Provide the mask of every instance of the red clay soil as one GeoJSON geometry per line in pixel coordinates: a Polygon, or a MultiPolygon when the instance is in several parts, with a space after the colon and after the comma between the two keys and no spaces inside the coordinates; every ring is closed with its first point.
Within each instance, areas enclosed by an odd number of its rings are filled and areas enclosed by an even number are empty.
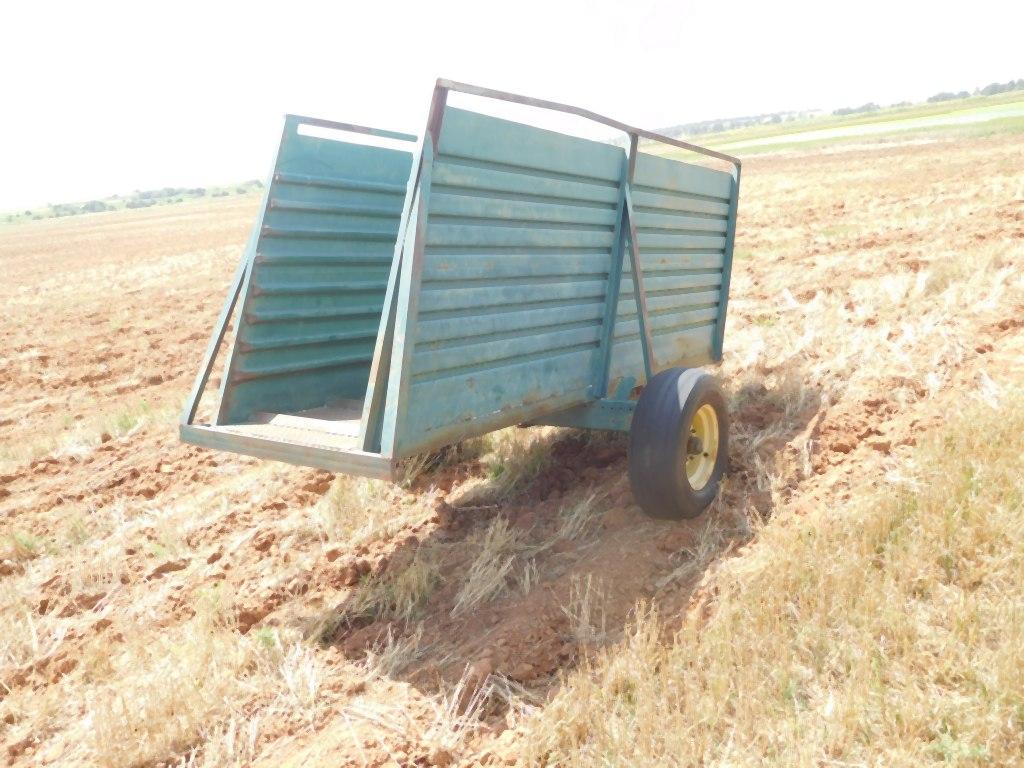
{"type": "MultiPolygon", "coordinates": [[[[429,472],[407,489],[393,487],[386,500],[409,524],[358,545],[303,534],[301,522],[332,487],[333,475],[187,447],[177,440],[175,415],[189,387],[255,208],[254,200],[31,223],[0,231],[0,260],[9,276],[0,290],[7,311],[0,323],[0,419],[6,460],[0,482],[0,541],[23,535],[58,545],[78,520],[93,528],[192,510],[187,526],[166,533],[156,522],[123,542],[122,567],[106,592],[76,592],[76,580],[58,568],[35,576],[36,614],[66,618],[67,633],[58,653],[15,668],[0,659],[0,715],[5,690],[46,688],[75,671],[84,641],[100,636],[116,647],[137,620],[167,628],[191,619],[199,593],[215,585],[234,593],[237,633],[260,627],[299,628],[326,668],[325,687],[340,697],[310,724],[266,723],[255,762],[263,764],[426,765],[515,763],[517,732],[500,696],[485,706],[481,725],[457,748],[445,749],[354,716],[351,701],[386,701],[427,723],[430,697],[449,692],[468,670],[471,689],[493,675],[520,685],[531,701],[542,702],[595,648],[616,642],[639,606],[652,607],[669,620],[684,615],[698,585],[711,583],[716,562],[741,552],[753,535],[751,520],[769,520],[782,503],[797,510],[833,504],[897,466],[902,452],[968,396],[983,396],[1024,380],[1024,299],[1019,278],[1024,262],[1024,198],[990,199],[991,184],[1024,168],[1024,145],[1016,137],[979,141],[953,159],[943,143],[817,155],[760,157],[747,163],[723,376],[733,404],[732,470],[709,514],[679,523],[647,520],[631,501],[624,439],[554,429],[543,434],[551,455],[538,475],[511,499],[495,504],[460,503],[460,489],[486,472],[477,458],[429,472]],[[986,269],[1015,272],[987,305],[950,309],[950,352],[939,360],[907,339],[908,364],[837,376],[845,340],[876,333],[901,341],[922,300],[911,295],[869,302],[884,277],[932,272],[945,253],[994,259],[986,269]],[[536,583],[527,593],[513,579],[503,594],[464,614],[452,610],[483,531],[497,517],[506,519],[535,565],[536,583]],[[405,571],[419,557],[430,557],[444,577],[411,620],[361,618],[324,626],[323,617],[343,613],[358,581],[405,571]],[[392,678],[355,679],[350,662],[421,629],[424,654],[392,678]],[[587,579],[602,596],[600,626],[589,640],[575,632],[567,606],[587,579]],[[592,526],[576,539],[560,537],[566,509],[593,496],[592,526]],[[797,344],[817,317],[830,313],[843,322],[816,328],[814,340],[797,344]]],[[[35,765],[62,734],[32,736],[31,721],[9,712],[0,724],[0,753],[11,766],[35,765]]],[[[0,562],[0,580],[18,578],[33,566],[12,557],[0,562]]]]}

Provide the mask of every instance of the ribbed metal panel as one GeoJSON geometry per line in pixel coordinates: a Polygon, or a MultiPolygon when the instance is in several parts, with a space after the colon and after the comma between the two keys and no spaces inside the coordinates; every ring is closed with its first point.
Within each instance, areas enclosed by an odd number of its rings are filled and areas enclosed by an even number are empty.
{"type": "Polygon", "coordinates": [[[410,152],[299,134],[300,118],[289,117],[286,124],[255,247],[237,335],[223,391],[220,423],[246,422],[256,411],[297,412],[340,399],[362,399],[365,392],[412,156],[410,152]]]}
{"type": "MultiPolygon", "coordinates": [[[[729,207],[734,181],[729,173],[641,153],[637,158],[631,191],[655,357],[659,369],[682,365],[693,366],[713,361],[712,347],[721,294],[729,207]]],[[[642,351],[629,257],[624,263],[610,374],[612,380],[628,375],[644,381],[642,351]]]]}
{"type": "Polygon", "coordinates": [[[513,412],[536,402],[586,398],[600,341],[624,153],[620,148],[448,107],[445,114],[432,175],[407,414],[401,430],[407,442],[428,442],[434,430],[452,430],[473,420],[488,422],[498,411],[513,412]]]}

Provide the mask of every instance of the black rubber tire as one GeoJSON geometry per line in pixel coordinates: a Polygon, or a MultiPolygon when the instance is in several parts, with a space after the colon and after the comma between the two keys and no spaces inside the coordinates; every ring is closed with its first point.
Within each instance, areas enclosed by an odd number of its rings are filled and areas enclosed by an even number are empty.
{"type": "Polygon", "coordinates": [[[629,474],[635,501],[647,515],[655,518],[677,520],[697,517],[709,506],[717,494],[721,478],[726,472],[728,460],[728,413],[725,398],[715,378],[699,369],[672,368],[654,375],[640,395],[631,424],[629,443],[629,474]],[[719,445],[717,458],[709,480],[701,490],[693,490],[684,469],[690,426],[697,409],[708,403],[715,409],[719,427],[719,445]]]}

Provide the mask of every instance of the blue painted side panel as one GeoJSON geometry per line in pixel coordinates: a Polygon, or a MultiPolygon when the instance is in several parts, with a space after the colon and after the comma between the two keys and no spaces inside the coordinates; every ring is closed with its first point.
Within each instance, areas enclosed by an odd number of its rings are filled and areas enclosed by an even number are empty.
{"type": "Polygon", "coordinates": [[[410,152],[299,134],[300,118],[288,117],[285,128],[252,261],[251,275],[242,304],[238,331],[223,392],[219,423],[247,422],[256,411],[292,412],[324,405],[335,399],[362,399],[365,392],[412,156],[410,152]]]}
{"type": "MultiPolygon", "coordinates": [[[[641,153],[637,157],[632,190],[636,228],[654,350],[659,369],[682,365],[693,366],[708,364],[714,360],[713,348],[720,304],[728,299],[722,295],[723,268],[726,264],[728,221],[734,181],[729,173],[641,153]]],[[[631,267],[628,258],[624,264],[611,364],[610,380],[633,375],[643,382],[643,364],[638,317],[633,292],[631,267]]]]}
{"type": "Polygon", "coordinates": [[[442,440],[475,434],[590,398],[610,267],[624,151],[620,148],[457,109],[446,108],[434,165],[425,229],[405,414],[398,426],[396,456],[407,455],[442,440]]]}

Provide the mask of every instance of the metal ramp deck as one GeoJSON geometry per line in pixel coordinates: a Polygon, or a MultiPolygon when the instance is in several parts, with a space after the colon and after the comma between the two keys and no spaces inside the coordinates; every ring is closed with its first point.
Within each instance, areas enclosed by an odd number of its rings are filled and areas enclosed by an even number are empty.
{"type": "Polygon", "coordinates": [[[181,426],[182,436],[189,442],[211,448],[236,452],[267,459],[339,472],[352,473],[384,479],[392,479],[394,463],[381,455],[360,450],[360,424],[361,406],[356,404],[340,407],[322,407],[291,414],[255,413],[252,422],[220,425],[195,424],[181,426]]]}

